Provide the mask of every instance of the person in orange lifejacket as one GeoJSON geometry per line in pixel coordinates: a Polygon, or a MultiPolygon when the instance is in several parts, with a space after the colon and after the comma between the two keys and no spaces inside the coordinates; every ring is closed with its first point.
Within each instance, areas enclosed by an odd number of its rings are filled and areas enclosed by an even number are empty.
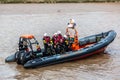
{"type": "Polygon", "coordinates": [[[48,47],[51,47],[52,43],[52,41],[50,37],[50,36],[47,35],[47,33],[45,33],[43,38],[44,50],[45,48],[44,53],[48,55],[50,55],[46,53],[49,53],[47,51],[48,47]]]}
{"type": "Polygon", "coordinates": [[[75,27],[76,27],[76,23],[75,23],[74,19],[70,19],[70,23],[69,21],[66,31],[66,35],[67,35],[69,39],[68,39],[71,46],[71,49],[74,50],[78,50],[79,48],[78,35],[78,33],[75,27]]]}
{"type": "Polygon", "coordinates": [[[76,27],[76,23],[75,23],[74,19],[70,19],[70,23],[69,21],[67,28],[66,29],[66,34],[69,38],[71,42],[72,41],[73,43],[74,39],[74,36],[78,34],[78,33],[75,27],[76,27]]]}

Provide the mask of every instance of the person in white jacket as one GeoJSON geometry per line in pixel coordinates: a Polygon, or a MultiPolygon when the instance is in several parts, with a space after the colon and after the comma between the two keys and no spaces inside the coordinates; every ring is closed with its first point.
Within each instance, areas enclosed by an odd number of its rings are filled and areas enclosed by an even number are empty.
{"type": "Polygon", "coordinates": [[[69,21],[67,28],[66,29],[66,35],[69,37],[70,41],[74,42],[74,38],[77,37],[78,37],[78,33],[76,29],[76,24],[74,20],[75,19],[70,19],[70,23],[69,21]]]}

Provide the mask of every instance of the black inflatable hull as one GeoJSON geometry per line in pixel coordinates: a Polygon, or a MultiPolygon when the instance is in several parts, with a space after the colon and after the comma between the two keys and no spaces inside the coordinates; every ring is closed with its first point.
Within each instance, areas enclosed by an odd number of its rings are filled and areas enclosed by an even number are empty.
{"type": "Polygon", "coordinates": [[[5,59],[5,62],[15,62],[16,61],[15,54],[13,54],[9,56],[5,59]]]}
{"type": "Polygon", "coordinates": [[[80,45],[83,46],[86,44],[89,44],[94,43],[93,45],[86,47],[81,48],[80,50],[74,51],[70,51],[63,54],[58,54],[50,56],[39,58],[35,58],[37,59],[30,60],[24,64],[24,68],[28,68],[41,67],[53,64],[64,62],[68,61],[82,58],[95,54],[99,53],[104,51],[107,46],[114,40],[116,36],[116,32],[112,30],[104,33],[103,33],[90,36],[83,38],[79,40],[80,45]]]}

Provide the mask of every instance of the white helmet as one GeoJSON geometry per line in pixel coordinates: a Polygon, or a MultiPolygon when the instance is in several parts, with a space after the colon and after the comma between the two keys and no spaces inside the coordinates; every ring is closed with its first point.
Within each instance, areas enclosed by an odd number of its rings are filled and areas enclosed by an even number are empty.
{"type": "Polygon", "coordinates": [[[70,23],[75,23],[75,20],[74,19],[70,19],[70,23]]]}
{"type": "Polygon", "coordinates": [[[44,33],[44,36],[47,36],[47,33],[44,33]]]}
{"type": "Polygon", "coordinates": [[[64,34],[64,38],[67,38],[66,34],[65,36],[64,34]]]}
{"type": "Polygon", "coordinates": [[[61,31],[57,31],[57,34],[61,34],[61,31]]]}
{"type": "Polygon", "coordinates": [[[54,33],[54,35],[57,35],[57,33],[54,33]]]}

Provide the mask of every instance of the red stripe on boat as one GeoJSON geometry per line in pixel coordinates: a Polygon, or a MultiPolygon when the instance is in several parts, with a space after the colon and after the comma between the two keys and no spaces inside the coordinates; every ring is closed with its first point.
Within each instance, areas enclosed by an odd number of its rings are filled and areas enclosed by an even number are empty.
{"type": "Polygon", "coordinates": [[[84,55],[73,59],[74,60],[84,58],[89,56],[95,54],[102,52],[104,52],[106,48],[106,47],[103,48],[98,50],[91,53],[88,53],[84,55]]]}

